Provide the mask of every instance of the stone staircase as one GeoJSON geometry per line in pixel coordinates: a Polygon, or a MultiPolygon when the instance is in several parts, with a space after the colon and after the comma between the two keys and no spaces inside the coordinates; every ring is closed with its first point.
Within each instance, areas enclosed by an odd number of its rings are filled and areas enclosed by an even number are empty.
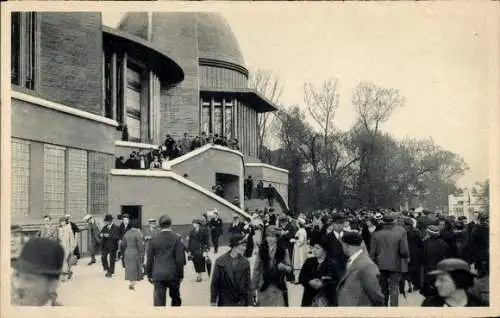
{"type": "MultiPolygon", "coordinates": [[[[252,213],[257,209],[263,210],[266,206],[269,210],[270,206],[268,204],[268,200],[266,199],[253,198],[251,199],[246,199],[244,203],[244,208],[249,210],[249,213],[252,213]]],[[[286,213],[282,206],[276,201],[278,200],[274,200],[274,203],[272,207],[274,210],[278,215],[286,213]]]]}

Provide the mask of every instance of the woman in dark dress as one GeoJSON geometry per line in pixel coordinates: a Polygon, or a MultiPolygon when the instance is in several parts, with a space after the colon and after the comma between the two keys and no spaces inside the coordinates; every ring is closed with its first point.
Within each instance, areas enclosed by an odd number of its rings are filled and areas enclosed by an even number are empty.
{"type": "Polygon", "coordinates": [[[277,227],[272,225],[265,228],[263,236],[263,241],[259,248],[258,254],[255,261],[254,271],[252,277],[252,289],[256,294],[256,298],[259,306],[266,307],[288,307],[288,295],[285,276],[285,273],[292,272],[291,260],[286,247],[279,243],[278,239],[280,232],[277,227]]]}
{"type": "Polygon", "coordinates": [[[205,258],[207,254],[209,247],[208,243],[209,241],[208,233],[200,228],[202,222],[199,220],[193,220],[193,228],[190,233],[189,237],[188,246],[189,259],[191,259],[193,263],[195,270],[197,274],[197,282],[202,282],[202,275],[205,271],[205,258]]]}
{"type": "Polygon", "coordinates": [[[307,307],[318,306],[322,302],[321,306],[335,306],[336,298],[335,290],[340,278],[340,270],[336,262],[328,257],[326,252],[328,247],[326,241],[320,241],[315,244],[312,249],[313,257],[307,259],[303,265],[299,277],[299,283],[303,285],[304,289],[301,307],[307,307]]]}

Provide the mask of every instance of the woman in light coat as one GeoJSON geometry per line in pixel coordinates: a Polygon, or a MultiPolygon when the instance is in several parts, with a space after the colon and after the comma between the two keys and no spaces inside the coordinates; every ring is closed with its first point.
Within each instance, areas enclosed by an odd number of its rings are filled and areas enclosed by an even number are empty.
{"type": "MultiPolygon", "coordinates": [[[[71,265],[70,259],[76,246],[76,240],[70,224],[65,217],[61,217],[59,220],[58,236],[58,240],[64,250],[63,273],[67,274],[68,279],[71,279],[73,273],[71,270],[72,263],[71,265]]],[[[62,276],[62,282],[66,281],[65,276],[62,276]]]]}
{"type": "Polygon", "coordinates": [[[123,258],[124,256],[125,272],[125,280],[130,281],[129,288],[130,290],[134,290],[136,282],[143,278],[143,266],[145,253],[144,240],[143,234],[139,228],[139,224],[138,220],[130,220],[131,228],[125,234],[122,241],[122,247],[124,251],[123,258]]]}
{"type": "Polygon", "coordinates": [[[299,228],[295,235],[295,238],[290,240],[290,242],[294,243],[293,254],[293,264],[294,272],[296,280],[296,284],[298,284],[298,279],[302,266],[305,262],[307,258],[308,254],[307,245],[307,233],[305,229],[305,220],[300,218],[297,221],[299,228]]]}

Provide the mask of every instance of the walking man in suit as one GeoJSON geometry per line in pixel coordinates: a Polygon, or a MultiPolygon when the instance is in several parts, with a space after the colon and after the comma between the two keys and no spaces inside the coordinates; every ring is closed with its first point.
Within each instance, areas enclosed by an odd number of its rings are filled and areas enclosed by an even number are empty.
{"type": "Polygon", "coordinates": [[[217,254],[218,252],[219,243],[219,239],[221,235],[223,232],[223,223],[218,214],[216,210],[214,213],[214,217],[209,221],[209,225],[212,243],[212,244],[214,248],[214,253],[217,254]]]}
{"type": "Polygon", "coordinates": [[[101,239],[100,232],[95,220],[92,215],[88,214],[84,217],[84,219],[83,220],[88,223],[89,234],[90,238],[89,253],[90,251],[91,260],[88,265],[90,265],[89,266],[97,262],[96,261],[95,256],[101,242],[101,239]]]}
{"type": "Polygon", "coordinates": [[[370,254],[372,259],[377,265],[381,271],[380,279],[382,290],[384,294],[386,306],[390,300],[390,307],[397,307],[399,298],[399,283],[403,272],[408,272],[409,250],[406,230],[397,224],[394,215],[388,215],[383,217],[381,230],[374,232],[372,237],[370,254]]]}
{"type": "Polygon", "coordinates": [[[101,255],[101,259],[104,271],[106,271],[106,277],[110,278],[114,273],[119,240],[120,236],[119,228],[113,223],[113,218],[111,214],[107,214],[104,219],[105,224],[101,230],[100,236],[102,240],[101,255]]]}
{"type": "Polygon", "coordinates": [[[381,290],[378,278],[379,271],[376,265],[365,252],[362,246],[362,236],[356,232],[345,232],[341,239],[342,248],[348,259],[346,266],[346,270],[339,282],[337,286],[337,304],[339,307],[348,306],[362,307],[373,306],[384,306],[384,297],[381,290]]]}
{"type": "Polygon", "coordinates": [[[185,248],[181,240],[181,236],[171,231],[172,219],[167,215],[162,215],[159,220],[160,232],[155,236],[151,238],[147,252],[146,272],[148,279],[154,286],[154,306],[166,306],[166,290],[169,289],[169,293],[171,300],[171,306],[181,306],[180,285],[184,276],[184,267],[186,263],[185,248]]]}

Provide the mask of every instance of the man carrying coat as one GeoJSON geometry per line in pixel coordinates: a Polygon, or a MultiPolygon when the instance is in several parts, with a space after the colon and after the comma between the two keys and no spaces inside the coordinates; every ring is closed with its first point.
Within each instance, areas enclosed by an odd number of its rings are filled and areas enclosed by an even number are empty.
{"type": "Polygon", "coordinates": [[[379,270],[375,264],[366,253],[362,246],[363,239],[359,233],[355,232],[345,232],[341,239],[342,248],[348,259],[346,266],[346,270],[339,282],[337,286],[337,306],[341,307],[348,306],[362,307],[373,306],[384,306],[384,297],[381,291],[378,278],[379,274],[379,270]]]}
{"type": "Polygon", "coordinates": [[[408,264],[410,255],[409,250],[406,230],[402,227],[396,224],[396,220],[394,216],[390,214],[383,217],[381,230],[374,232],[372,237],[370,254],[372,259],[377,265],[381,273],[380,280],[385,299],[385,305],[389,302],[391,307],[397,307],[399,298],[399,282],[403,272],[408,272],[408,264]]]}

